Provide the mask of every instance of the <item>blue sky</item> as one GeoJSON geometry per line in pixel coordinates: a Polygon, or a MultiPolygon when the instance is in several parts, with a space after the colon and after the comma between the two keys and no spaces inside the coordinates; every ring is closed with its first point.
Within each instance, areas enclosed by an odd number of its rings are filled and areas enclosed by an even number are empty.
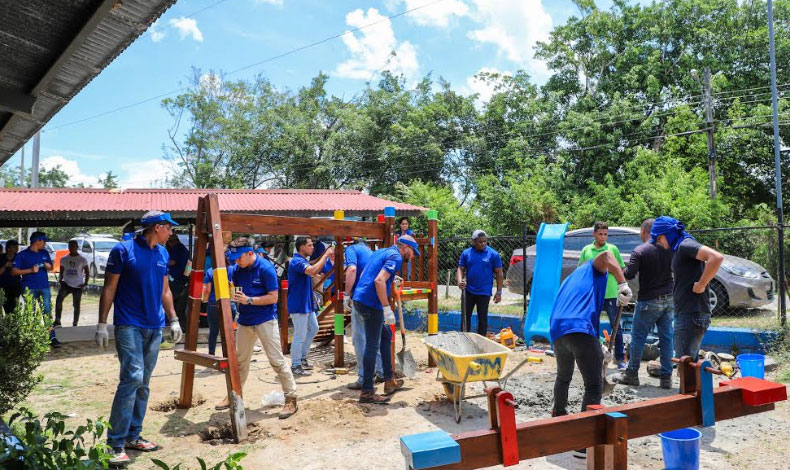
{"type": "MultiPolygon", "coordinates": [[[[533,45],[578,10],[569,0],[380,0],[374,1],[332,0],[180,0],[95,79],[43,128],[41,160],[45,166],[61,165],[73,182],[96,186],[97,177],[109,170],[120,176],[122,187],[150,187],[171,169],[163,157],[162,145],[167,141],[167,130],[172,122],[155,97],[188,85],[194,66],[206,73],[226,74],[227,79],[248,79],[260,73],[279,87],[299,88],[321,71],[330,74],[329,91],[340,96],[354,96],[385,65],[413,81],[428,73],[448,79],[462,93],[479,92],[485,98],[487,90],[471,78],[482,69],[509,72],[525,69],[540,83],[548,76],[544,63],[533,59],[533,45]],[[375,22],[374,26],[274,60],[234,72],[301,46],[375,22]],[[99,117],[78,121],[145,100],[150,101],[99,117]],[[385,18],[414,8],[418,10],[391,20],[385,18]],[[396,50],[397,57],[388,61],[389,51],[396,50]]],[[[20,165],[18,153],[6,165],[20,165]]],[[[28,166],[32,143],[28,143],[26,152],[28,166]]]]}

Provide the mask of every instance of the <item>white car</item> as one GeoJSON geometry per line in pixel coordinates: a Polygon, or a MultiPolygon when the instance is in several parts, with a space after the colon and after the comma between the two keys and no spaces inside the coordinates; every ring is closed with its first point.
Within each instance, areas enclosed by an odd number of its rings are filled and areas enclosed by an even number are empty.
{"type": "Polygon", "coordinates": [[[113,247],[121,241],[109,235],[93,234],[82,234],[70,240],[77,241],[79,253],[88,260],[89,264],[91,277],[95,278],[98,275],[103,276],[105,271],[109,254],[113,247]]]}

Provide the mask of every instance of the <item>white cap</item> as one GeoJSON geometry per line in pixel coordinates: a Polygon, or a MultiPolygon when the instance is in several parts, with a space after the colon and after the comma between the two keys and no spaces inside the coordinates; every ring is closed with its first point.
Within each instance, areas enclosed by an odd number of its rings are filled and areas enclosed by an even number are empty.
{"type": "Polygon", "coordinates": [[[480,237],[486,237],[487,239],[487,235],[485,231],[481,230],[476,230],[473,232],[472,239],[475,240],[480,237]]]}

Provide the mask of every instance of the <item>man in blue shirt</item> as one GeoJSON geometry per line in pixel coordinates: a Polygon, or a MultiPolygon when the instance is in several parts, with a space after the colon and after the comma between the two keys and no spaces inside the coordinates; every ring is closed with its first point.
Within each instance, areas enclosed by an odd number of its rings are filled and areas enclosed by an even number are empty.
{"type": "Polygon", "coordinates": [[[0,255],[0,288],[4,295],[4,301],[3,308],[6,314],[11,313],[17,306],[18,299],[22,292],[21,279],[19,275],[12,275],[14,261],[19,251],[19,243],[12,239],[7,241],[6,246],[6,253],[0,255]]]}
{"type": "Polygon", "coordinates": [[[380,351],[385,382],[384,395],[390,395],[403,386],[403,380],[392,378],[391,349],[392,333],[389,326],[397,323],[389,299],[394,278],[401,268],[404,261],[408,261],[420,255],[416,241],[409,235],[400,236],[395,245],[375,251],[369,260],[357,284],[353,297],[353,306],[358,312],[365,334],[365,347],[363,361],[363,382],[359,402],[364,403],[387,404],[391,397],[376,395],[374,388],[373,376],[375,372],[376,356],[380,351]]]}
{"type": "MultiPolygon", "coordinates": [[[[357,309],[353,305],[352,299],[359,279],[373,253],[364,238],[358,238],[355,243],[345,248],[344,265],[345,275],[344,310],[351,313],[352,342],[357,360],[358,379],[346,386],[351,390],[361,390],[363,378],[363,367],[362,360],[365,348],[365,335],[362,320],[357,309]]],[[[380,353],[376,361],[376,370],[379,376],[383,375],[380,353]]]]}
{"type": "Polygon", "coordinates": [[[600,312],[605,298],[608,276],[613,275],[618,282],[618,302],[624,306],[630,301],[631,293],[618,262],[611,252],[603,251],[596,258],[578,267],[562,284],[554,303],[550,320],[550,333],[555,353],[557,365],[557,375],[554,387],[554,404],[552,416],[559,416],[567,414],[568,389],[572,378],[575,363],[581,372],[585,389],[581,411],[585,411],[589,405],[600,404],[603,389],[602,378],[603,353],[599,341],[600,312]]]}
{"type": "MultiPolygon", "coordinates": [[[[231,301],[238,303],[237,355],[242,388],[248,376],[252,352],[257,339],[259,338],[271,366],[278,375],[281,386],[285,396],[285,404],[278,416],[281,420],[287,418],[297,412],[296,383],[283,355],[280,340],[276,309],[279,295],[277,274],[272,263],[256,255],[254,248],[254,242],[251,238],[239,237],[231,242],[228,252],[228,259],[235,264],[229,271],[229,276],[235,288],[231,301]]],[[[229,408],[229,400],[226,396],[224,401],[217,405],[217,409],[229,408]]]]}
{"type": "Polygon", "coordinates": [[[177,225],[168,214],[160,211],[149,211],[141,219],[142,232],[132,240],[120,242],[112,249],[108,258],[104,286],[100,297],[99,318],[95,340],[100,347],[107,348],[109,341],[106,323],[110,308],[114,307],[115,344],[120,364],[120,379],[113,402],[110,416],[107,443],[113,450],[114,456],[110,463],[114,465],[126,465],[131,461],[123,448],[147,452],[157,450],[158,446],[142,437],[141,433],[149,396],[149,381],[157,361],[166,314],[171,330],[171,338],[175,344],[181,339],[182,333],[174,308],[167,275],[169,257],[164,245],[172,232],[172,226],[177,225]]]}
{"type": "MultiPolygon", "coordinates": [[[[45,245],[49,239],[44,232],[36,231],[31,234],[29,247],[18,253],[14,259],[13,268],[11,274],[15,276],[21,276],[21,285],[23,293],[29,291],[34,301],[40,303],[45,317],[51,323],[51,294],[49,286],[48,271],[52,271],[53,263],[45,245]]],[[[56,339],[54,328],[50,328],[50,343],[52,347],[60,347],[61,343],[56,339]]]]}
{"type": "Polygon", "coordinates": [[[287,308],[294,325],[294,334],[291,349],[292,372],[296,376],[309,376],[312,366],[307,359],[312,341],[318,331],[319,327],[315,311],[316,307],[313,294],[313,285],[311,277],[320,273],[333,249],[329,248],[312,264],[309,260],[313,254],[314,250],[313,240],[309,237],[298,237],[295,242],[296,252],[288,265],[288,287],[287,308]]]}
{"type": "Polygon", "coordinates": [[[180,241],[177,234],[173,233],[168,240],[166,246],[168,254],[170,258],[168,265],[168,272],[170,287],[174,303],[174,307],[182,329],[186,328],[188,297],[187,287],[188,283],[188,277],[185,273],[186,266],[190,259],[189,249],[180,241]]]}
{"type": "Polygon", "coordinates": [[[460,257],[457,270],[457,282],[459,287],[465,291],[465,306],[466,331],[471,331],[472,317],[474,308],[477,307],[478,324],[477,333],[483,336],[487,334],[487,317],[494,277],[496,277],[497,285],[497,290],[494,297],[494,302],[498,304],[501,300],[503,285],[503,271],[501,258],[498,252],[487,245],[487,234],[482,230],[474,230],[473,235],[473,246],[464,250],[460,257]]]}

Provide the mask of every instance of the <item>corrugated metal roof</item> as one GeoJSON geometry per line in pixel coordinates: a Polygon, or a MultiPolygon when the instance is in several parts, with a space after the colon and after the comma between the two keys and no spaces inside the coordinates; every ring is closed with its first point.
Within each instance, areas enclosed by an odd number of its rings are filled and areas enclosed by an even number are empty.
{"type": "Polygon", "coordinates": [[[348,215],[373,216],[382,212],[386,206],[394,206],[397,212],[404,215],[417,215],[427,208],[387,200],[352,190],[221,190],[199,189],[137,189],[115,190],[84,188],[59,188],[19,189],[0,189],[0,218],[7,221],[23,219],[55,222],[61,219],[122,219],[137,218],[147,210],[159,210],[171,212],[174,216],[192,219],[196,210],[198,198],[209,193],[217,193],[221,212],[231,212],[310,216],[332,216],[334,210],[344,210],[348,215]]]}
{"type": "Polygon", "coordinates": [[[0,119],[0,166],[6,161],[68,102],[173,4],[176,0],[75,0],[63,1],[41,0],[0,0],[0,99],[0,119]],[[35,99],[31,115],[19,110],[11,112],[8,104],[29,96],[35,99]]]}

